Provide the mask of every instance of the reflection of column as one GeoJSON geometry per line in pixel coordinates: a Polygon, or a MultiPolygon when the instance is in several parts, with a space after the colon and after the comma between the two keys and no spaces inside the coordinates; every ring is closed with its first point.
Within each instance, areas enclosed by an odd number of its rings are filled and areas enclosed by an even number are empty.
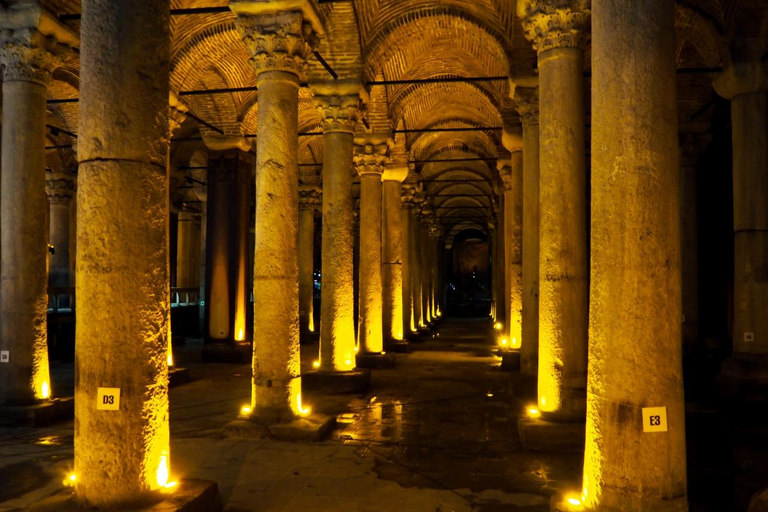
{"type": "Polygon", "coordinates": [[[299,194],[299,238],[298,242],[299,258],[299,313],[300,331],[302,338],[308,338],[310,334],[315,332],[314,319],[314,267],[315,213],[321,201],[321,192],[318,186],[305,185],[300,187],[299,194]]]}
{"type": "Polygon", "coordinates": [[[593,93],[592,136],[592,273],[591,277],[589,375],[583,498],[587,510],[658,511],[687,511],[685,424],[681,351],[681,299],[678,143],[675,63],[674,0],[649,1],[601,0],[593,9],[592,68],[593,93]],[[662,411],[646,410],[658,406],[662,411]]]}
{"type": "Polygon", "coordinates": [[[320,361],[320,371],[345,371],[355,369],[354,288],[354,270],[353,255],[354,249],[352,179],[353,135],[360,113],[360,84],[338,81],[325,84],[313,84],[313,91],[324,129],[323,184],[322,265],[320,361]]]}
{"type": "Polygon", "coordinates": [[[361,197],[360,201],[359,276],[359,312],[358,331],[359,345],[363,354],[380,354],[383,350],[383,326],[382,321],[383,299],[382,276],[382,176],[385,166],[389,159],[387,155],[388,149],[386,138],[382,138],[371,135],[355,140],[354,165],[360,177],[361,197]]]}
{"type": "MultiPolygon", "coordinates": [[[[45,135],[47,87],[51,72],[57,65],[57,60],[51,51],[58,51],[56,42],[33,29],[5,30],[0,53],[3,65],[2,160],[0,208],[2,220],[0,278],[0,349],[9,351],[9,363],[0,365],[0,403],[28,404],[51,395],[46,334],[47,285],[47,237],[46,214],[48,207],[45,194],[45,135]]],[[[59,235],[66,228],[59,224],[59,235]]]]}
{"type": "Polygon", "coordinates": [[[539,288],[539,218],[540,205],[539,198],[539,136],[538,113],[538,89],[516,87],[514,96],[516,108],[520,115],[523,129],[523,172],[522,287],[521,363],[520,370],[523,375],[536,375],[538,370],[539,288]]]}
{"type": "Polygon", "coordinates": [[[46,192],[50,206],[49,227],[49,243],[53,248],[53,252],[49,258],[49,285],[55,287],[66,287],[71,286],[70,273],[70,209],[75,187],[74,177],[70,174],[54,173],[46,178],[46,192]]]}
{"type": "Polygon", "coordinates": [[[722,96],[731,100],[733,155],[734,241],[734,287],[733,354],[723,365],[721,374],[732,380],[740,379],[766,381],[765,369],[768,364],[768,251],[768,133],[768,71],[764,62],[736,63],[714,81],[715,90],[722,96]]]}
{"type": "Polygon", "coordinates": [[[522,340],[522,216],[523,183],[522,151],[511,152],[511,160],[499,169],[504,185],[504,255],[506,274],[506,287],[504,296],[506,300],[506,320],[504,332],[509,336],[509,346],[514,349],[520,348],[522,340]]]}
{"type": "MultiPolygon", "coordinates": [[[[236,22],[251,57],[259,90],[257,140],[256,193],[256,213],[253,291],[254,295],[253,370],[251,407],[253,416],[265,422],[291,421],[301,411],[301,388],[299,344],[298,185],[298,102],[300,77],[306,72],[306,58],[312,49],[307,39],[313,33],[300,11],[276,12],[273,3],[239,2],[229,4],[238,14],[236,22]]],[[[209,186],[209,216],[212,208],[212,191],[209,186]]]]}
{"type": "Polygon", "coordinates": [[[392,165],[386,168],[382,177],[383,181],[382,190],[383,200],[382,215],[382,275],[384,295],[383,324],[385,341],[403,341],[405,330],[404,331],[403,270],[404,255],[403,250],[401,211],[401,183],[407,177],[408,169],[404,165],[396,166],[392,165]]]}
{"type": "Polygon", "coordinates": [[[401,225],[402,255],[403,309],[403,336],[407,337],[408,333],[416,331],[416,322],[413,310],[412,273],[412,258],[411,254],[413,250],[412,238],[411,234],[412,230],[413,215],[411,210],[415,192],[414,186],[410,184],[404,184],[401,191],[401,207],[400,211],[401,225]]]}
{"type": "Polygon", "coordinates": [[[80,242],[78,255],[75,414],[75,492],[78,499],[99,508],[113,509],[153,498],[149,493],[164,486],[169,467],[168,368],[166,358],[168,339],[169,279],[168,224],[169,206],[167,169],[169,96],[170,20],[169,1],[139,0],[128,5],[107,0],[84,0],[81,27],[81,61],[78,143],[78,238],[80,242]],[[96,405],[101,387],[120,389],[113,395],[120,410],[100,411],[96,405]],[[114,302],[116,291],[125,307],[104,307],[114,302]],[[103,58],[106,50],[112,58],[103,58]]]}
{"type": "Polygon", "coordinates": [[[249,154],[239,149],[223,149],[232,146],[229,142],[210,139],[206,141],[211,147],[208,163],[207,244],[206,307],[207,323],[205,340],[231,343],[246,339],[246,309],[248,302],[247,272],[248,222],[248,188],[251,164],[249,154]]]}
{"type": "Polygon", "coordinates": [[[540,409],[548,419],[582,420],[584,416],[587,366],[588,279],[586,179],[585,158],[584,51],[589,15],[589,0],[575,0],[557,4],[544,0],[525,0],[517,9],[523,13],[523,28],[538,51],[541,141],[540,280],[540,339],[538,387],[540,409]]]}

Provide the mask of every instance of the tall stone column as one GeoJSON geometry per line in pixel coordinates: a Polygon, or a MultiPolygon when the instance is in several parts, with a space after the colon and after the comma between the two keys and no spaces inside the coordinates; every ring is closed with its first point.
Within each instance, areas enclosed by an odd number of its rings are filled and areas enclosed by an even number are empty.
{"type": "Polygon", "coordinates": [[[408,171],[407,166],[400,164],[391,164],[385,168],[382,178],[383,182],[382,189],[383,200],[382,215],[382,274],[384,295],[383,320],[385,344],[398,344],[404,340],[405,333],[404,326],[403,275],[403,265],[404,259],[403,252],[401,202],[401,183],[407,177],[408,171]]]}
{"type": "Polygon", "coordinates": [[[587,510],[636,512],[655,511],[687,511],[686,456],[681,350],[681,287],[679,185],[674,25],[675,5],[674,0],[595,0],[593,4],[592,75],[592,272],[591,279],[589,375],[583,498],[587,510]]]}
{"type": "Polygon", "coordinates": [[[430,277],[431,282],[430,293],[431,313],[433,322],[437,321],[439,317],[439,297],[441,293],[440,279],[439,250],[439,243],[443,232],[435,221],[429,230],[430,244],[430,258],[431,262],[430,277]]]}
{"type": "Polygon", "coordinates": [[[199,279],[200,275],[199,268],[200,238],[201,223],[200,218],[192,212],[186,211],[181,211],[178,216],[177,262],[176,284],[180,288],[197,288],[199,285],[199,279]]]}
{"type": "MultiPolygon", "coordinates": [[[[422,301],[422,271],[421,248],[421,221],[419,217],[419,212],[418,207],[412,208],[410,243],[411,247],[410,254],[411,299],[414,321],[414,333],[427,327],[423,316],[422,301]]],[[[418,202],[418,199],[413,200],[418,202]]]]}
{"type": "Polygon", "coordinates": [[[432,321],[430,310],[431,267],[429,231],[431,223],[431,216],[432,211],[429,206],[425,206],[422,210],[421,223],[420,231],[418,235],[420,238],[420,260],[421,306],[422,318],[425,326],[429,326],[432,321]]]}
{"type": "Polygon", "coordinates": [[[493,276],[493,286],[496,310],[495,314],[497,322],[501,325],[502,330],[506,329],[508,321],[507,315],[508,311],[508,297],[506,292],[508,288],[507,280],[509,275],[506,258],[505,221],[505,199],[502,185],[498,191],[495,213],[496,218],[494,226],[493,247],[494,251],[493,255],[497,264],[493,276]]]}
{"type": "MultiPolygon", "coordinates": [[[[768,114],[768,70],[764,62],[739,62],[726,69],[713,83],[718,94],[731,100],[733,153],[734,241],[734,295],[733,354],[722,366],[721,375],[734,386],[729,392],[742,395],[756,392],[754,384],[764,387],[768,377],[768,277],[766,271],[768,267],[768,114]],[[740,390],[738,384],[745,384],[740,390]]],[[[758,391],[763,397],[765,392],[758,391]]]]}
{"type": "Polygon", "coordinates": [[[347,372],[356,367],[355,350],[354,264],[353,259],[354,245],[352,184],[353,136],[360,114],[362,85],[357,82],[336,81],[327,83],[319,83],[312,86],[318,111],[323,121],[324,144],[323,167],[322,284],[320,354],[320,372],[347,372]]]}
{"type": "Polygon", "coordinates": [[[209,342],[234,344],[246,340],[246,323],[249,294],[247,285],[249,201],[248,189],[252,163],[250,154],[246,152],[250,147],[250,141],[240,138],[205,137],[205,141],[210,150],[208,164],[206,286],[206,319],[205,340],[209,342]]]}
{"type": "Polygon", "coordinates": [[[514,95],[517,110],[520,115],[523,129],[523,177],[522,282],[521,371],[522,375],[535,376],[538,370],[539,328],[539,219],[540,204],[539,193],[539,143],[538,92],[536,88],[528,88],[516,87],[514,95]]]}
{"type": "Polygon", "coordinates": [[[0,59],[4,65],[2,91],[2,171],[0,175],[2,232],[0,236],[0,349],[9,352],[9,362],[0,365],[0,404],[31,404],[51,396],[46,327],[47,299],[47,212],[45,164],[45,134],[47,89],[51,73],[59,63],[58,55],[62,50],[54,38],[45,36],[32,27],[5,31],[0,46],[0,59]]]}
{"type": "Polygon", "coordinates": [[[75,493],[80,500],[102,509],[133,506],[150,498],[149,493],[164,486],[170,469],[167,354],[169,294],[168,212],[169,204],[167,165],[169,118],[170,11],[168,1],[140,0],[129,5],[108,0],[84,0],[81,26],[79,135],[77,305],[75,415],[75,493]],[[114,301],[116,289],[129,308],[111,308],[103,306],[114,301]]]}
{"type": "Polygon", "coordinates": [[[355,139],[354,164],[360,178],[361,195],[360,202],[360,231],[359,246],[360,250],[359,273],[359,303],[358,332],[359,346],[363,355],[381,354],[383,350],[383,300],[382,271],[382,175],[389,159],[387,154],[388,150],[386,135],[381,137],[371,134],[355,139]]]}
{"type": "Polygon", "coordinates": [[[412,208],[415,195],[415,187],[411,184],[403,184],[400,197],[401,205],[400,211],[401,225],[402,255],[402,279],[403,285],[402,289],[403,317],[403,334],[404,340],[410,334],[416,331],[417,327],[416,319],[413,308],[414,307],[412,285],[412,259],[413,243],[411,234],[413,228],[412,224],[413,220],[412,208]]]}
{"type": "MultiPolygon", "coordinates": [[[[256,193],[256,215],[253,282],[254,312],[251,417],[267,423],[289,422],[301,413],[301,376],[299,350],[299,295],[298,208],[299,204],[298,141],[298,101],[300,80],[306,72],[306,60],[311,50],[312,28],[300,11],[279,11],[279,4],[247,1],[230,2],[230,8],[238,14],[237,24],[251,58],[259,90],[257,140],[256,193]]],[[[212,198],[209,191],[209,216],[212,198]]]]}
{"type": "Polygon", "coordinates": [[[509,346],[513,349],[521,348],[522,338],[522,238],[523,194],[523,172],[522,151],[516,151],[511,154],[511,160],[505,163],[499,162],[501,166],[499,170],[504,184],[504,255],[507,278],[506,283],[505,298],[507,303],[505,331],[509,339],[509,346]]]}
{"type": "Polygon", "coordinates": [[[298,234],[299,266],[299,317],[301,340],[308,339],[316,331],[314,323],[314,272],[315,212],[321,203],[321,191],[319,186],[313,185],[302,185],[299,190],[299,230],[298,234]]]}
{"type": "Polygon", "coordinates": [[[586,399],[588,298],[587,207],[585,147],[584,73],[584,49],[589,27],[589,0],[573,0],[564,3],[547,0],[525,0],[517,5],[526,35],[538,52],[540,108],[541,152],[540,181],[540,283],[538,404],[545,419],[582,421],[585,413],[586,399]]]}
{"type": "Polygon", "coordinates": [[[49,258],[49,285],[53,287],[71,287],[70,270],[70,223],[71,219],[70,210],[73,197],[75,193],[75,183],[74,176],[66,173],[54,173],[46,178],[46,193],[50,207],[49,226],[49,243],[53,248],[53,252],[49,258]]]}

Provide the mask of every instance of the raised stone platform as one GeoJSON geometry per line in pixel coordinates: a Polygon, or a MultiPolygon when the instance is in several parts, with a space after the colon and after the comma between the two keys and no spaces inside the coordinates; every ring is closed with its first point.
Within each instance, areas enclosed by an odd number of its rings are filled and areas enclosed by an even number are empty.
{"type": "Polygon", "coordinates": [[[296,441],[313,442],[326,439],[336,425],[336,421],[334,417],[321,414],[311,414],[305,417],[300,418],[288,423],[278,423],[269,425],[259,422],[255,419],[247,419],[243,418],[230,422],[224,426],[224,433],[227,437],[239,439],[259,439],[270,438],[283,441],[296,441]]]}
{"type": "Polygon", "coordinates": [[[500,352],[502,358],[501,369],[503,371],[519,371],[521,362],[521,354],[519,350],[506,350],[500,352]]]}
{"type": "Polygon", "coordinates": [[[395,353],[411,353],[412,349],[409,342],[405,340],[398,340],[385,343],[384,347],[386,352],[395,353]]]}
{"type": "Polygon", "coordinates": [[[4,406],[0,407],[0,425],[4,426],[25,427],[38,427],[50,424],[59,421],[67,421],[73,419],[74,409],[74,401],[73,397],[66,397],[64,398],[58,398],[36,404],[23,406],[4,406]]]}
{"type": "Polygon", "coordinates": [[[208,363],[248,364],[252,363],[252,348],[250,344],[246,343],[231,344],[221,343],[204,344],[201,353],[201,361],[208,363]]]}
{"type": "Polygon", "coordinates": [[[539,418],[521,417],[518,421],[518,428],[522,445],[529,450],[553,452],[562,451],[578,453],[584,451],[585,437],[585,422],[559,422],[549,421],[539,418]]]}
{"type": "Polygon", "coordinates": [[[302,374],[302,386],[304,390],[311,390],[326,394],[336,394],[359,393],[364,391],[370,386],[370,371],[366,369],[356,369],[354,371],[338,372],[314,371],[302,374]]]}
{"type": "Polygon", "coordinates": [[[358,368],[375,369],[391,368],[395,366],[395,355],[393,354],[383,353],[385,354],[356,354],[356,363],[358,368]]]}
{"type": "Polygon", "coordinates": [[[184,384],[190,381],[190,373],[188,368],[173,367],[169,369],[169,386],[172,387],[184,384]]]}
{"type": "MultiPolygon", "coordinates": [[[[171,489],[157,492],[157,500],[140,508],[120,509],[124,512],[219,512],[223,509],[219,492],[218,485],[214,482],[191,479],[181,481],[171,489]]],[[[91,512],[96,509],[86,507],[77,502],[72,489],[64,488],[59,492],[43,501],[28,508],[28,512],[91,512]]]]}

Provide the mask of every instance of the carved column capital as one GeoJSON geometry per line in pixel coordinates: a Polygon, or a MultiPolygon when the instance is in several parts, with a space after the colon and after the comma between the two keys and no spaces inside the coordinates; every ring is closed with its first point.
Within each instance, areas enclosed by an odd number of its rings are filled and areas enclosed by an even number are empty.
{"type": "Polygon", "coordinates": [[[589,37],[591,0],[522,0],[518,2],[517,11],[518,15],[522,20],[522,25],[527,39],[531,41],[539,54],[550,49],[564,47],[584,48],[589,37]]]}
{"type": "Polygon", "coordinates": [[[768,90],[768,65],[762,62],[750,61],[752,62],[741,62],[735,63],[727,67],[713,82],[713,86],[718,95],[724,98],[731,100],[738,95],[768,90]]]}
{"type": "Polygon", "coordinates": [[[310,23],[305,20],[302,11],[289,11],[254,14],[239,13],[236,19],[236,23],[251,58],[250,60],[257,76],[264,72],[273,71],[280,71],[293,74],[302,79],[306,76],[307,60],[318,40],[310,23]]]}
{"type": "Polygon", "coordinates": [[[381,140],[369,137],[355,139],[354,153],[353,160],[355,168],[360,176],[371,175],[378,175],[380,178],[386,169],[386,165],[392,161],[388,155],[389,145],[386,139],[381,140]]]}
{"type": "Polygon", "coordinates": [[[46,194],[51,204],[70,204],[76,189],[75,177],[69,174],[63,173],[47,173],[45,185],[46,194]]]}
{"type": "Polygon", "coordinates": [[[512,169],[511,160],[499,160],[497,163],[497,168],[499,176],[503,185],[504,191],[509,191],[512,187],[512,175],[513,171],[512,169]]]}
{"type": "Polygon", "coordinates": [[[539,124],[539,115],[538,88],[516,87],[514,95],[515,107],[520,116],[522,125],[525,127],[539,124]]]}
{"type": "Polygon", "coordinates": [[[322,121],[323,133],[341,132],[354,133],[358,123],[362,117],[363,102],[365,95],[362,83],[357,81],[336,81],[332,82],[314,82],[309,85],[313,93],[313,100],[322,121]]]}
{"type": "Polygon", "coordinates": [[[403,207],[411,209],[415,204],[415,200],[417,192],[417,188],[415,184],[410,183],[406,184],[403,184],[401,188],[401,202],[403,207]]]}
{"type": "Polygon", "coordinates": [[[24,81],[36,83],[47,86],[53,71],[62,65],[69,57],[70,48],[61,44],[53,37],[47,36],[32,28],[5,31],[0,39],[0,62],[3,66],[3,81],[24,81]]]}
{"type": "Polygon", "coordinates": [[[322,203],[322,192],[321,188],[313,185],[301,185],[299,188],[299,210],[317,210],[322,203]]]}
{"type": "Polygon", "coordinates": [[[187,113],[189,110],[188,106],[177,97],[176,93],[170,92],[169,97],[169,136],[172,137],[175,132],[187,118],[187,113]]]}

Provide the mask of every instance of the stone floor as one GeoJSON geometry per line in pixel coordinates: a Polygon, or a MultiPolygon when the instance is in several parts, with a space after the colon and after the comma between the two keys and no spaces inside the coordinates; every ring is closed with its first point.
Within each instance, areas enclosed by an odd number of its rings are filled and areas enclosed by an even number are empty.
{"type": "MultiPolygon", "coordinates": [[[[218,481],[226,511],[443,512],[549,511],[548,496],[556,490],[579,489],[581,457],[575,454],[529,452],[521,448],[515,423],[525,404],[516,396],[511,375],[501,371],[492,344],[487,320],[446,320],[436,336],[415,345],[413,354],[397,354],[397,368],[373,371],[371,390],[364,395],[323,397],[306,394],[303,401],[317,411],[335,415],[340,423],[328,441],[316,443],[234,440],[223,437],[222,428],[249,399],[250,369],[245,365],[199,364],[200,343],[190,342],[176,352],[176,360],[191,369],[193,381],[171,390],[172,468],[175,475],[218,481]]],[[[747,510],[744,502],[763,477],[768,488],[766,447],[764,424],[759,422],[757,429],[735,430],[723,423],[725,415],[705,404],[689,406],[689,469],[691,485],[691,511],[747,510]],[[751,439],[755,450],[739,451],[740,439],[751,439]],[[749,484],[739,484],[746,476],[749,484]]],[[[23,510],[27,505],[55,492],[72,466],[73,423],[38,429],[0,429],[0,512],[23,510]]],[[[54,388],[63,395],[72,389],[72,365],[54,365],[54,388]]],[[[308,370],[317,354],[316,345],[302,346],[302,365],[308,370]]]]}

